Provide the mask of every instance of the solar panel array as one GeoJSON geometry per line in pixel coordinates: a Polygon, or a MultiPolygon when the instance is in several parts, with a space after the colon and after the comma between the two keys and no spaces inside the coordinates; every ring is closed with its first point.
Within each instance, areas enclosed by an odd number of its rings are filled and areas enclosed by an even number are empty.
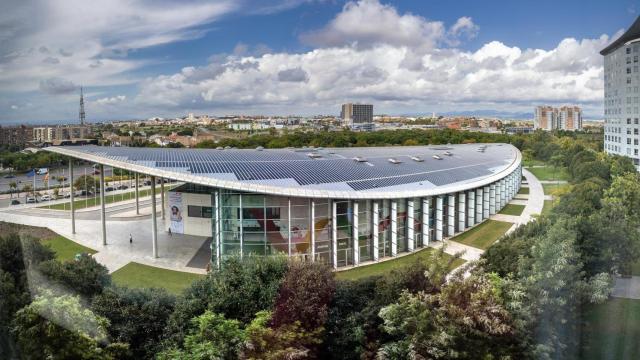
{"type": "MultiPolygon", "coordinates": [[[[478,144],[441,147],[395,147],[373,148],[315,149],[302,150],[298,149],[256,150],[239,150],[138,148],[86,146],[78,147],[69,147],[69,149],[99,156],[110,159],[171,171],[188,172],[192,174],[214,177],[218,174],[233,174],[239,181],[294,179],[300,186],[339,183],[345,183],[356,191],[423,182],[428,182],[438,186],[490,175],[492,169],[506,166],[512,162],[516,154],[515,148],[507,145],[490,145],[485,152],[477,152],[478,144]],[[352,158],[360,155],[368,160],[365,162],[356,162],[352,158]],[[307,155],[311,152],[321,154],[321,158],[311,158],[307,155]],[[419,162],[412,160],[410,156],[419,156],[425,161],[419,162]],[[391,157],[398,159],[401,163],[388,162],[391,157]],[[436,160],[431,157],[437,153],[443,160],[436,160]],[[452,156],[443,155],[445,150],[451,151],[452,156]]],[[[219,175],[220,179],[229,177],[219,175]]]]}

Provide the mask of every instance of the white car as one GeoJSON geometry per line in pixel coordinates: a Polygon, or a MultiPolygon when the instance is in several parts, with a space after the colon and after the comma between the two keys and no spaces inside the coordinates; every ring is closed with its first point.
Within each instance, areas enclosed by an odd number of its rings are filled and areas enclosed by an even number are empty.
{"type": "Polygon", "coordinates": [[[26,202],[27,204],[31,203],[35,203],[37,202],[35,197],[27,197],[26,202]]]}
{"type": "Polygon", "coordinates": [[[49,201],[51,200],[51,196],[48,194],[46,194],[41,197],[41,201],[49,201]]]}

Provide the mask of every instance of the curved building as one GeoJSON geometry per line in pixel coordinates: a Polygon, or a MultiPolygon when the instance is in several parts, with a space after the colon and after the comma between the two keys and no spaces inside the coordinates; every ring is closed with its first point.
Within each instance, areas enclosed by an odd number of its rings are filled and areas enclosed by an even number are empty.
{"type": "MultiPolygon", "coordinates": [[[[521,179],[521,153],[509,144],[466,144],[461,145],[355,148],[240,149],[165,149],[85,146],[81,147],[52,147],[47,150],[75,158],[151,176],[155,185],[157,178],[173,179],[184,183],[170,191],[164,209],[168,214],[164,226],[173,232],[212,237],[212,260],[215,264],[230,254],[252,254],[267,255],[281,253],[311,261],[326,262],[335,268],[357,265],[412,251],[460,233],[485,220],[505,206],[519,190],[521,179]]],[[[157,227],[154,223],[153,230],[155,240],[157,227]]]]}
{"type": "Polygon", "coordinates": [[[600,52],[604,57],[604,150],[608,153],[631,157],[636,167],[640,169],[640,122],[640,40],[640,16],[626,32],[600,52]]]}

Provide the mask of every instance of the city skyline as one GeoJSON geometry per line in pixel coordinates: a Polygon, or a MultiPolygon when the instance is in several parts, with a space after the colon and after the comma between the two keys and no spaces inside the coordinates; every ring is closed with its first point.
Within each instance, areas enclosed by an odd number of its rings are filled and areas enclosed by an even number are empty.
{"type": "Polygon", "coordinates": [[[576,104],[584,109],[585,119],[602,119],[603,66],[599,52],[638,17],[632,1],[583,5],[573,1],[555,5],[550,2],[519,6],[514,13],[507,2],[497,2],[481,7],[468,2],[454,9],[442,4],[418,4],[370,0],[344,3],[292,1],[263,3],[235,2],[169,2],[162,9],[143,2],[97,4],[90,6],[72,2],[61,4],[32,2],[16,4],[0,20],[4,31],[0,78],[0,124],[21,123],[73,122],[77,119],[79,86],[84,86],[88,121],[175,116],[188,113],[298,115],[336,113],[343,102],[373,103],[380,114],[421,114],[475,111],[479,112],[528,113],[532,106],[547,103],[555,105],[576,104]],[[579,14],[563,11],[573,6],[582,6],[579,14]],[[509,20],[495,21],[495,15],[508,15],[509,20]],[[29,16],[38,20],[35,26],[33,21],[18,21],[29,16]],[[558,12],[550,15],[545,10],[555,7],[558,12]]]}

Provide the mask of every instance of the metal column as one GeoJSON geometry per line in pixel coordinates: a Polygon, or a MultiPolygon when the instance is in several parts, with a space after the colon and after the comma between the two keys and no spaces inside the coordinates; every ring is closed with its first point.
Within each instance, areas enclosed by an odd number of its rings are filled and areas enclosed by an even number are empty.
{"type": "Polygon", "coordinates": [[[214,236],[216,247],[216,268],[220,268],[222,249],[221,250],[220,227],[220,208],[219,191],[215,191],[214,194],[215,218],[215,229],[214,236]]]}
{"type": "Polygon", "coordinates": [[[316,238],[315,231],[315,200],[311,198],[310,203],[310,217],[311,245],[311,261],[315,263],[315,252],[316,248],[315,243],[316,238]]]}
{"type": "MultiPolygon", "coordinates": [[[[292,218],[291,209],[291,200],[292,199],[288,198],[288,222],[287,226],[288,242],[288,256],[291,257],[292,253],[291,229],[291,216],[292,218]]],[[[242,195],[240,195],[240,199],[242,199],[242,195]]],[[[242,209],[242,201],[240,205],[242,209]]]]}
{"type": "Polygon", "coordinates": [[[163,178],[161,178],[161,212],[162,220],[165,220],[165,215],[166,211],[165,206],[165,185],[164,187],[165,179],[163,178]]]}
{"type": "Polygon", "coordinates": [[[471,190],[467,192],[468,201],[467,222],[467,226],[470,227],[474,225],[475,223],[475,190],[471,190]]]}
{"type": "Polygon", "coordinates": [[[492,215],[496,214],[496,193],[495,184],[491,184],[489,187],[489,211],[490,215],[492,215]]]}
{"type": "Polygon", "coordinates": [[[506,182],[504,178],[500,180],[500,192],[501,208],[503,208],[506,204],[506,182]]]}
{"type": "Polygon", "coordinates": [[[483,192],[482,188],[477,188],[475,191],[475,198],[476,202],[475,207],[476,214],[475,215],[475,224],[479,224],[482,220],[483,210],[482,211],[483,201],[483,192]]]}
{"type": "Polygon", "coordinates": [[[448,208],[447,231],[447,237],[452,237],[456,234],[455,227],[455,216],[456,208],[455,210],[456,202],[456,195],[454,194],[449,194],[448,197],[448,208]]]}
{"type": "Polygon", "coordinates": [[[139,209],[139,173],[135,173],[135,199],[136,211],[136,215],[138,215],[140,214],[139,209]]]}
{"type": "Polygon", "coordinates": [[[106,228],[106,224],[105,201],[105,195],[104,172],[104,165],[100,164],[100,195],[101,209],[100,216],[101,214],[102,236],[102,244],[107,246],[106,228]]]}
{"type": "Polygon", "coordinates": [[[373,260],[378,262],[379,256],[379,205],[378,201],[374,200],[373,202],[372,221],[372,227],[373,249],[373,260]]]}
{"type": "Polygon", "coordinates": [[[332,253],[332,265],[335,270],[337,267],[337,211],[337,203],[334,201],[332,201],[332,217],[331,221],[332,227],[332,245],[331,249],[332,253]]]}
{"type": "Polygon", "coordinates": [[[356,267],[359,263],[360,258],[359,253],[359,213],[358,215],[359,209],[359,205],[357,201],[352,201],[353,217],[352,224],[353,222],[352,230],[353,252],[353,263],[356,267]]]}
{"type": "Polygon", "coordinates": [[[423,242],[424,246],[428,246],[430,241],[430,228],[429,223],[431,198],[422,198],[422,232],[423,242]]]}
{"type": "Polygon", "coordinates": [[[156,190],[155,186],[156,184],[156,180],[155,176],[151,176],[151,206],[152,228],[152,241],[153,257],[158,258],[157,236],[158,236],[157,230],[156,195],[156,190]]]}
{"type": "Polygon", "coordinates": [[[465,192],[459,192],[458,195],[458,230],[459,232],[463,232],[465,230],[466,226],[466,196],[465,192]]]}
{"type": "Polygon", "coordinates": [[[74,193],[75,193],[74,186],[73,163],[73,158],[69,158],[69,184],[70,202],[71,224],[72,235],[76,233],[75,226],[75,216],[74,193]]]}
{"type": "Polygon", "coordinates": [[[485,186],[483,189],[483,214],[482,218],[483,220],[488,219],[490,214],[489,203],[489,186],[485,186]]]}
{"type": "Polygon", "coordinates": [[[414,200],[407,200],[407,229],[406,233],[407,237],[407,249],[410,253],[414,250],[415,246],[415,242],[414,237],[415,239],[414,230],[415,232],[414,226],[415,228],[414,221],[414,200]]]}
{"type": "Polygon", "coordinates": [[[444,199],[443,195],[439,195],[436,199],[436,241],[442,241],[443,237],[443,213],[444,199]]]}
{"type": "Polygon", "coordinates": [[[397,200],[391,200],[391,256],[393,257],[397,255],[397,200]]]}

